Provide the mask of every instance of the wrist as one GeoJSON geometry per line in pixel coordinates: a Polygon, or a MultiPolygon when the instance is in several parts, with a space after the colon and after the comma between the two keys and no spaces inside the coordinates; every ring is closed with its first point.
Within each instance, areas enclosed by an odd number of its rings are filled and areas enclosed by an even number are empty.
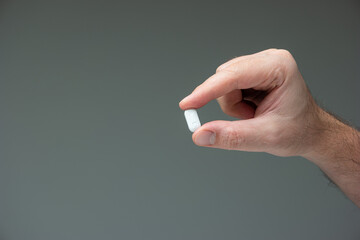
{"type": "Polygon", "coordinates": [[[333,165],[335,168],[341,160],[347,159],[351,159],[360,166],[359,152],[360,150],[360,135],[358,131],[340,121],[319,107],[317,107],[316,115],[314,123],[309,128],[311,139],[311,145],[306,153],[301,155],[321,167],[326,165],[327,166],[333,165]]]}
{"type": "Polygon", "coordinates": [[[315,141],[310,151],[302,156],[306,158],[314,163],[333,181],[337,184],[340,188],[356,205],[360,207],[360,135],[358,131],[351,127],[343,123],[321,109],[317,130],[317,134],[314,134],[315,141]]]}

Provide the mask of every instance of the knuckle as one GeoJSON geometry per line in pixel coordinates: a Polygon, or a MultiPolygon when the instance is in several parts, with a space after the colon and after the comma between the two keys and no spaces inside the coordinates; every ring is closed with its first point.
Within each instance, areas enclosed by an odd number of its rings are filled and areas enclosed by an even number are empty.
{"type": "Polygon", "coordinates": [[[285,66],[287,70],[293,69],[297,66],[294,58],[292,54],[287,50],[282,49],[277,51],[279,53],[277,53],[280,58],[279,61],[280,62],[285,66]]]}
{"type": "Polygon", "coordinates": [[[293,59],[293,57],[291,53],[287,50],[285,49],[278,49],[276,52],[277,55],[283,58],[289,59],[293,59]]]}
{"type": "Polygon", "coordinates": [[[270,54],[277,51],[279,49],[274,48],[271,48],[267,49],[261,52],[263,53],[270,54]]]}
{"type": "Polygon", "coordinates": [[[288,50],[283,49],[279,49],[273,52],[274,56],[273,60],[274,68],[272,72],[273,78],[278,80],[281,82],[285,79],[287,75],[293,73],[297,68],[296,62],[295,61],[292,55],[288,50]]]}
{"type": "Polygon", "coordinates": [[[238,131],[232,127],[227,127],[229,128],[224,129],[223,133],[222,144],[225,148],[230,149],[239,149],[241,145],[243,145],[245,141],[244,137],[238,131]]]}

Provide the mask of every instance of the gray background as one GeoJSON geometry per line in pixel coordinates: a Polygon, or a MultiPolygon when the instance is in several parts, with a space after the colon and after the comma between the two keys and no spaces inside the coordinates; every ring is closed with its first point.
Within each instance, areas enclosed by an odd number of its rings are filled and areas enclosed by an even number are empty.
{"type": "MultiPolygon", "coordinates": [[[[288,49],[293,53],[306,80],[315,97],[323,106],[356,125],[360,123],[359,107],[360,49],[360,5],[358,1],[188,1],[53,1],[1,1],[0,6],[0,232],[0,239],[8,240],[77,239],[255,239],[360,239],[360,211],[336,187],[331,187],[318,168],[301,157],[281,158],[262,153],[250,153],[200,148],[193,144],[178,102],[214,72],[217,66],[233,57],[252,53],[272,47],[288,49]]],[[[202,122],[218,119],[229,119],[220,110],[215,101],[198,111],[202,122]]]]}

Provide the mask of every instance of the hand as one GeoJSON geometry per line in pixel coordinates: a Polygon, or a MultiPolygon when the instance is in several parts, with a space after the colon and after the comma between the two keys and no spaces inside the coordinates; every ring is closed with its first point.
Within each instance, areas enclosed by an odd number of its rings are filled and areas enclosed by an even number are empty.
{"type": "Polygon", "coordinates": [[[311,127],[317,120],[317,113],[319,109],[308,90],[295,61],[291,54],[285,50],[270,49],[251,55],[234,58],[217,68],[216,73],[199,86],[188,96],[179,103],[181,109],[199,108],[216,98],[225,114],[244,120],[232,121],[214,121],[205,124],[193,134],[193,140],[195,144],[202,146],[247,151],[262,151],[281,156],[303,155],[309,151],[315,139],[311,127]]]}
{"type": "Polygon", "coordinates": [[[298,69],[296,62],[290,53],[285,50],[270,49],[255,54],[236,58],[222,65],[217,69],[216,73],[199,86],[179,104],[181,109],[200,108],[213,99],[217,99],[223,111],[229,115],[244,120],[232,121],[214,121],[205,124],[195,131],[193,135],[193,140],[197,145],[218,148],[248,151],[261,151],[280,156],[303,156],[316,164],[333,180],[352,201],[360,207],[360,135],[358,131],[336,119],[318,106],[312,97],[298,69]]]}

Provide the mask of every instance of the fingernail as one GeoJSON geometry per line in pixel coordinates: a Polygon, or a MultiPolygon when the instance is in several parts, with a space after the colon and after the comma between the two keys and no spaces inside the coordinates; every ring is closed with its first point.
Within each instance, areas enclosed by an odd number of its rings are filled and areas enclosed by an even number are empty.
{"type": "Polygon", "coordinates": [[[215,139],[216,135],[214,132],[204,130],[198,133],[195,138],[195,142],[197,145],[204,146],[213,145],[215,143],[215,139]]]}

